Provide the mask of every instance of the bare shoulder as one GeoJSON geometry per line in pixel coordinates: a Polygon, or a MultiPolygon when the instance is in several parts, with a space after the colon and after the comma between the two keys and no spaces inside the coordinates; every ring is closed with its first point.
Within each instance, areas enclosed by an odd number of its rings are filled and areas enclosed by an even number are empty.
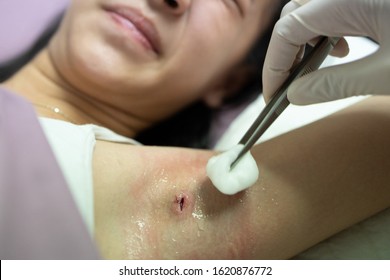
{"type": "MultiPolygon", "coordinates": [[[[95,200],[99,206],[99,200],[106,200],[108,196],[113,196],[113,199],[120,199],[114,195],[128,195],[128,201],[137,200],[137,204],[142,197],[157,204],[157,200],[161,200],[166,199],[170,200],[176,195],[185,189],[195,188],[197,184],[202,184],[207,180],[206,175],[205,166],[208,160],[213,154],[211,151],[205,151],[179,148],[148,146],[140,146],[121,144],[109,142],[98,141],[94,153],[93,167],[94,171],[94,180],[95,200]]],[[[102,207],[109,207],[106,203],[102,207]]]]}
{"type": "MultiPolygon", "coordinates": [[[[94,173],[96,183],[104,181],[113,182],[117,181],[119,177],[126,181],[128,185],[131,181],[147,180],[151,180],[151,178],[171,174],[171,177],[184,177],[186,174],[197,173],[204,169],[204,167],[213,152],[191,149],[165,147],[132,145],[101,141],[97,141],[96,147],[94,153],[94,173]],[[177,172],[177,176],[173,175],[177,172]]],[[[200,172],[204,175],[206,173],[200,172]]]]}

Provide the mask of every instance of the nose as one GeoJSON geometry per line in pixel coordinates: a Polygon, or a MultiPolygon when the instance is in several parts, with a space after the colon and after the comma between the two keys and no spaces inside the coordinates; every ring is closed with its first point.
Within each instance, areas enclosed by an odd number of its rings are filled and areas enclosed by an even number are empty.
{"type": "Polygon", "coordinates": [[[164,0],[165,4],[170,8],[172,14],[180,15],[184,13],[188,9],[191,0],[164,0]]]}
{"type": "Polygon", "coordinates": [[[179,16],[185,13],[186,12],[190,5],[191,0],[151,0],[152,5],[157,8],[162,9],[167,13],[174,15],[179,16]]]}
{"type": "Polygon", "coordinates": [[[175,0],[165,0],[165,2],[166,4],[174,9],[178,8],[179,7],[179,3],[175,0]]]}

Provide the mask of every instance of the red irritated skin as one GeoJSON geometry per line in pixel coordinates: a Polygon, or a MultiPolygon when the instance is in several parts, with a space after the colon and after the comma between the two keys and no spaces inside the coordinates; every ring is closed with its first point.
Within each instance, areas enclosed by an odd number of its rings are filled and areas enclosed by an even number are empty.
{"type": "Polygon", "coordinates": [[[390,100],[386,97],[373,97],[324,119],[282,135],[253,147],[251,152],[261,171],[260,179],[250,188],[233,196],[224,195],[213,186],[206,173],[206,164],[216,153],[211,151],[147,146],[134,146],[98,141],[94,152],[95,238],[104,257],[118,259],[281,259],[290,258],[325,239],[389,207],[390,203],[389,175],[386,171],[390,165],[390,150],[386,148],[390,134],[389,108],[390,100]],[[342,133],[348,127],[348,136],[342,133]]]}
{"type": "MultiPolygon", "coordinates": [[[[388,143],[390,138],[389,99],[376,97],[334,115],[256,146],[251,151],[261,170],[261,178],[250,189],[233,196],[222,195],[207,178],[205,165],[215,152],[162,147],[136,146],[97,141],[93,156],[95,233],[96,240],[103,257],[117,259],[204,259],[289,258],[340,231],[389,207],[390,192],[389,183],[390,150],[388,143]]],[[[58,107],[77,124],[97,124],[129,137],[135,137],[139,132],[173,114],[195,101],[223,98],[225,91],[220,89],[228,74],[244,57],[259,34],[267,28],[279,1],[271,0],[177,0],[181,7],[174,9],[163,0],[84,0],[72,1],[59,29],[46,49],[4,85],[11,90],[19,93],[33,104],[44,104],[58,107]],[[120,5],[137,11],[145,20],[132,20],[137,32],[132,32],[122,20],[129,20],[129,15],[117,14],[120,25],[104,7],[116,7],[120,5]],[[150,26],[154,26],[162,45],[156,43],[150,26]],[[145,47],[146,40],[157,49],[158,53],[145,47]]],[[[61,115],[37,106],[39,116],[65,120],[61,115]]]]}
{"type": "MultiPolygon", "coordinates": [[[[30,64],[6,83],[8,88],[23,95],[33,104],[55,105],[76,124],[97,124],[128,137],[135,137],[138,133],[175,113],[196,101],[204,100],[207,104],[222,100],[226,92],[219,87],[238,63],[242,61],[255,41],[267,28],[277,6],[274,0],[253,1],[249,0],[232,1],[228,0],[178,0],[179,7],[174,8],[165,0],[84,0],[71,2],[59,29],[46,49],[30,64]]],[[[99,142],[96,147],[94,161],[96,208],[96,238],[104,256],[108,258],[217,258],[222,255],[228,258],[250,257],[253,243],[251,224],[245,207],[237,207],[238,211],[231,211],[228,205],[236,206],[241,202],[233,197],[226,197],[217,191],[207,178],[204,168],[212,152],[175,150],[149,147],[138,148],[99,142]],[[236,227],[236,220],[241,220],[240,228],[236,227]],[[240,233],[245,230],[245,240],[240,233]],[[216,244],[215,238],[222,242],[216,244]]],[[[36,110],[40,116],[65,120],[63,116],[38,106],[36,110]]]]}
{"type": "Polygon", "coordinates": [[[182,216],[188,215],[188,213],[192,214],[194,210],[195,204],[195,199],[193,194],[184,191],[177,194],[176,194],[172,204],[172,210],[175,215],[182,216]]]}
{"type": "Polygon", "coordinates": [[[168,149],[156,147],[143,148],[123,145],[123,151],[115,151],[117,144],[98,142],[94,157],[97,161],[95,168],[101,169],[101,164],[105,165],[104,172],[95,172],[95,196],[96,238],[105,257],[117,259],[177,259],[228,258],[239,259],[253,258],[254,228],[248,206],[255,202],[248,194],[243,193],[233,196],[226,196],[219,192],[207,178],[205,169],[208,159],[215,153],[172,148],[168,149]],[[130,154],[134,155],[131,165],[123,163],[130,159],[130,154]],[[176,162],[181,162],[183,169],[177,169],[176,162]],[[121,175],[113,176],[111,172],[120,171],[121,175]],[[113,208],[106,201],[116,201],[113,208]],[[120,161],[113,158],[122,155],[120,161]],[[114,191],[107,185],[116,186],[114,191]],[[114,179],[117,183],[107,183],[114,179]],[[165,166],[159,166],[163,161],[165,166]],[[112,164],[106,165],[113,159],[112,164]]]}

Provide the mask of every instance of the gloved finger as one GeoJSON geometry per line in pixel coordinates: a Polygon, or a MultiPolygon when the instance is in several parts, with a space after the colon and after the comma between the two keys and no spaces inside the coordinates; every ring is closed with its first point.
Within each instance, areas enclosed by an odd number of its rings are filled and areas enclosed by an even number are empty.
{"type": "Polygon", "coordinates": [[[278,34],[272,35],[271,41],[269,46],[264,64],[262,76],[263,82],[263,95],[267,103],[274,93],[286,79],[290,73],[290,69],[294,67],[298,63],[303,59],[304,49],[302,45],[297,45],[291,44],[278,34]]]}
{"type": "MultiPolygon", "coordinates": [[[[359,4],[349,0],[313,0],[290,14],[290,16],[295,18],[295,21],[290,21],[293,25],[292,30],[296,30],[295,35],[299,35],[295,40],[301,40],[302,43],[309,41],[313,38],[320,35],[332,37],[355,36],[366,36],[370,37],[376,41],[379,41],[380,35],[371,27],[376,26],[376,17],[368,16],[369,13],[376,13],[375,8],[371,1],[359,1],[359,4]]],[[[293,32],[290,36],[294,34],[293,32]]]]}
{"type": "MultiPolygon", "coordinates": [[[[378,41],[379,35],[368,26],[375,26],[375,22],[368,22],[369,20],[365,14],[367,10],[358,5],[355,5],[354,1],[346,0],[329,0],[325,1],[317,0],[313,0],[279,20],[275,27],[274,32],[269,47],[263,69],[263,91],[265,99],[268,100],[285,80],[288,76],[292,67],[297,60],[297,56],[302,45],[316,38],[320,35],[332,37],[341,37],[349,35],[354,36],[368,36],[378,41]],[[347,16],[351,14],[357,16],[352,19],[347,16]]],[[[348,52],[345,41],[338,46],[344,46],[340,51],[339,47],[334,51],[337,55],[339,51],[341,56],[348,52]]],[[[364,8],[370,8],[365,6],[364,8]]]]}
{"type": "Polygon", "coordinates": [[[304,5],[308,3],[309,2],[311,1],[309,0],[292,0],[292,2],[294,2],[300,5],[304,5]]]}
{"type": "MultiPolygon", "coordinates": [[[[267,52],[263,70],[263,94],[266,102],[269,100],[274,92],[289,74],[288,70],[302,60],[305,50],[304,45],[295,46],[288,43],[279,33],[277,27],[275,27],[267,52]]],[[[304,4],[303,1],[307,2],[311,0],[293,0],[285,5],[281,13],[281,18],[287,15],[304,4]]]]}
{"type": "MultiPolygon", "coordinates": [[[[340,38],[338,42],[334,47],[332,51],[331,51],[329,55],[341,58],[347,56],[349,53],[349,45],[346,39],[342,37],[343,38],[340,38]]],[[[306,43],[309,45],[313,47],[320,41],[321,37],[318,37],[314,39],[306,43]]]]}
{"type": "Polygon", "coordinates": [[[348,42],[344,39],[346,38],[340,38],[340,39],[334,48],[329,55],[341,58],[346,56],[348,55],[350,50],[349,47],[348,42]]]}
{"type": "MultiPolygon", "coordinates": [[[[293,0],[294,1],[291,1],[284,6],[280,16],[281,18],[292,12],[301,6],[301,1],[297,1],[293,0]]],[[[307,2],[311,1],[309,0],[305,1],[307,2]]]]}
{"type": "Polygon", "coordinates": [[[297,80],[291,84],[288,90],[288,98],[292,104],[299,105],[306,105],[340,99],[353,96],[364,95],[383,95],[390,94],[390,90],[384,81],[388,80],[388,68],[383,62],[378,52],[370,56],[357,61],[342,65],[324,68],[307,75],[297,80]]]}

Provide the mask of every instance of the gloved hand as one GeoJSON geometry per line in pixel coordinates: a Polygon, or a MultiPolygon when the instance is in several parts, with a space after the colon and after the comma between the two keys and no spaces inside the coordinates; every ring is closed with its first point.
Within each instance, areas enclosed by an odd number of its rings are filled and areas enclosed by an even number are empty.
{"type": "MultiPolygon", "coordinates": [[[[287,4],[284,13],[289,13],[282,17],[276,25],[274,31],[267,54],[263,71],[264,98],[268,101],[287,77],[291,69],[302,57],[302,46],[320,35],[333,37],[354,36],[366,36],[379,43],[380,47],[378,51],[371,55],[360,60],[343,65],[330,67],[318,70],[299,79],[292,84],[288,91],[288,98],[292,104],[303,105],[334,100],[357,95],[383,95],[390,94],[390,0],[295,0],[287,4]]],[[[335,53],[341,56],[347,53],[348,49],[344,41],[338,47],[335,53]]]]}

